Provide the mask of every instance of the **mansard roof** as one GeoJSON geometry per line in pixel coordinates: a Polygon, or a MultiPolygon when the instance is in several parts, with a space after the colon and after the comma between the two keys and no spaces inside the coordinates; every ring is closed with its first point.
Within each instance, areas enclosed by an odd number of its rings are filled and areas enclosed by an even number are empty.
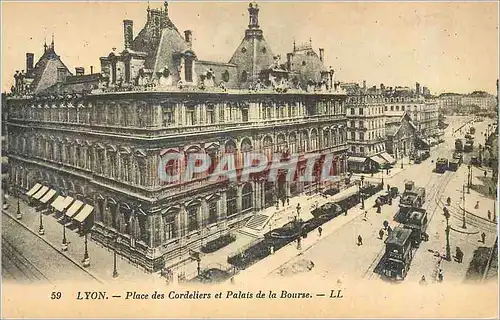
{"type": "Polygon", "coordinates": [[[52,42],[51,46],[45,46],[44,54],[40,58],[31,71],[27,75],[27,77],[33,79],[31,86],[34,93],[38,93],[51,86],[58,82],[58,68],[64,68],[67,75],[72,75],[70,71],[62,61],[55,51],[54,47],[54,43],[52,42]]]}

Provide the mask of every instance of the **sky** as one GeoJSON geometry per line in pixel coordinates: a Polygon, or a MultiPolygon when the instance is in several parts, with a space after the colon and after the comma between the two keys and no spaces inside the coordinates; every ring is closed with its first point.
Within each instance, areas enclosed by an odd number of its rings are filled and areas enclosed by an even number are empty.
{"type": "MultiPolygon", "coordinates": [[[[298,43],[311,41],[315,50],[325,48],[325,65],[335,68],[337,81],[358,83],[367,80],[367,85],[404,86],[414,87],[416,82],[428,87],[432,93],[454,92],[463,93],[481,90],[496,94],[496,81],[498,77],[498,1],[488,2],[304,2],[260,2],[259,22],[267,42],[273,52],[286,60],[286,53],[292,51],[294,40],[298,43]]],[[[74,67],[84,66],[87,74],[94,65],[94,72],[100,72],[99,57],[108,55],[114,47],[123,50],[123,19],[134,20],[134,37],[145,24],[147,2],[2,2],[2,91],[10,91],[15,71],[26,69],[25,52],[34,52],[36,62],[43,52],[44,38],[49,44],[54,33],[56,51],[74,74],[74,67]]],[[[188,29],[193,30],[193,47],[199,59],[228,62],[241,41],[248,24],[248,2],[182,2],[170,1],[168,14],[181,33],[188,29]]],[[[162,8],[164,3],[150,1],[151,8],[162,8]]]]}

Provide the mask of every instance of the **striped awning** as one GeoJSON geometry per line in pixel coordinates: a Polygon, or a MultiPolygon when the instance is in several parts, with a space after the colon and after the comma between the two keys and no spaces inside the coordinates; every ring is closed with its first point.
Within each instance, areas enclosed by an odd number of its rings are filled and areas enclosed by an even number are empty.
{"type": "Polygon", "coordinates": [[[385,152],[384,152],[379,155],[389,163],[391,164],[395,164],[396,162],[396,161],[392,156],[385,152]]]}
{"type": "Polygon", "coordinates": [[[388,162],[379,156],[375,155],[377,156],[372,156],[370,159],[374,161],[380,165],[382,165],[386,163],[388,163],[388,162]]]}
{"type": "Polygon", "coordinates": [[[62,211],[62,205],[65,199],[64,196],[58,196],[50,205],[58,211],[62,211]]]}
{"type": "Polygon", "coordinates": [[[67,196],[64,200],[61,205],[61,211],[62,211],[69,207],[72,202],[73,202],[74,198],[73,198],[69,196],[67,196]]]}
{"type": "Polygon", "coordinates": [[[75,220],[79,222],[83,222],[92,212],[94,209],[94,207],[90,205],[86,204],[85,205],[81,210],[74,218],[75,220]]]}
{"type": "Polygon", "coordinates": [[[56,193],[56,191],[52,189],[50,189],[40,200],[40,202],[45,203],[47,203],[56,193]]]}
{"type": "Polygon", "coordinates": [[[38,200],[39,199],[49,190],[49,188],[45,186],[42,186],[39,191],[36,192],[33,196],[33,198],[38,200]]]}
{"type": "Polygon", "coordinates": [[[41,184],[37,183],[25,194],[28,196],[32,196],[38,191],[39,191],[42,186],[41,184]]]}
{"type": "Polygon", "coordinates": [[[351,162],[362,163],[364,163],[366,160],[366,158],[362,157],[360,157],[350,156],[347,160],[351,162]]]}
{"type": "Polygon", "coordinates": [[[75,200],[73,204],[70,206],[66,212],[66,216],[71,217],[75,215],[79,209],[83,206],[83,202],[79,200],[75,200]]]}

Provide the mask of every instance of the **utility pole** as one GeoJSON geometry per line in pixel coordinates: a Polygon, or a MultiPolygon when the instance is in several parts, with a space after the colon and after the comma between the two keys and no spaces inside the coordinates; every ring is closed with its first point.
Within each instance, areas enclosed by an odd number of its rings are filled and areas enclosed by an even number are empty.
{"type": "Polygon", "coordinates": [[[450,230],[449,221],[450,216],[449,211],[446,207],[443,208],[445,219],[446,217],[446,227],[445,231],[446,235],[446,259],[447,261],[451,261],[451,251],[449,237],[450,230]]]}
{"type": "Polygon", "coordinates": [[[466,217],[465,202],[466,204],[465,197],[465,185],[463,185],[462,195],[463,209],[463,223],[462,227],[463,229],[467,229],[466,224],[466,217]]]}

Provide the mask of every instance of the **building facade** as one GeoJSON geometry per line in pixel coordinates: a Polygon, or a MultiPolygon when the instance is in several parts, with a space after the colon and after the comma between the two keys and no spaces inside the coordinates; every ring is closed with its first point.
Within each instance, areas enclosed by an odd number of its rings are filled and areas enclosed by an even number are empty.
{"type": "Polygon", "coordinates": [[[406,111],[385,111],[386,121],[386,152],[393,155],[396,160],[409,156],[415,151],[415,138],[417,133],[417,129],[406,111]]]}
{"type": "Polygon", "coordinates": [[[349,154],[349,170],[355,172],[374,172],[382,168],[395,160],[385,152],[385,139],[386,139],[384,110],[385,103],[384,98],[380,91],[375,88],[367,89],[365,82],[363,87],[355,86],[350,89],[346,103],[347,115],[349,154]]]}
{"type": "MultiPolygon", "coordinates": [[[[124,50],[101,57],[101,73],[98,78],[88,75],[77,75],[82,81],[53,78],[46,89],[37,92],[26,82],[5,99],[10,111],[7,119],[11,183],[26,190],[39,183],[57,191],[57,195],[70,196],[95,208],[89,218],[92,225],[92,238],[151,271],[188,259],[190,250],[197,250],[207,242],[217,238],[240,226],[258,211],[274,205],[279,198],[291,197],[316,188],[315,182],[284,181],[282,170],[275,181],[269,181],[266,172],[241,183],[222,178],[214,181],[210,177],[213,167],[191,179],[173,183],[160,180],[159,171],[185,173],[186,163],[174,162],[162,167],[162,157],[172,152],[187,157],[192,153],[208,154],[215,164],[228,153],[236,158],[234,172],[241,173],[245,165],[244,154],[251,151],[263,153],[269,157],[274,153],[299,155],[298,172],[304,173],[303,156],[312,153],[333,154],[333,172],[340,175],[346,172],[347,130],[345,101],[347,95],[333,82],[333,74],[325,72],[325,67],[319,69],[316,78],[300,87],[294,80],[299,71],[278,63],[277,57],[269,64],[272,51],[264,40],[258,21],[258,5],[252,4],[248,7],[250,23],[241,45],[228,63],[204,61],[191,49],[192,33],[188,30],[182,36],[170,19],[167,2],[162,9],[148,9],[146,26],[133,38],[133,21],[124,20],[124,50]]],[[[384,132],[378,114],[384,111],[373,106],[369,111],[378,113],[369,119],[374,122],[369,135],[374,142],[371,147],[379,151],[383,142],[375,142],[384,132]]],[[[323,62],[317,54],[317,59],[312,64],[323,62]]]]}

